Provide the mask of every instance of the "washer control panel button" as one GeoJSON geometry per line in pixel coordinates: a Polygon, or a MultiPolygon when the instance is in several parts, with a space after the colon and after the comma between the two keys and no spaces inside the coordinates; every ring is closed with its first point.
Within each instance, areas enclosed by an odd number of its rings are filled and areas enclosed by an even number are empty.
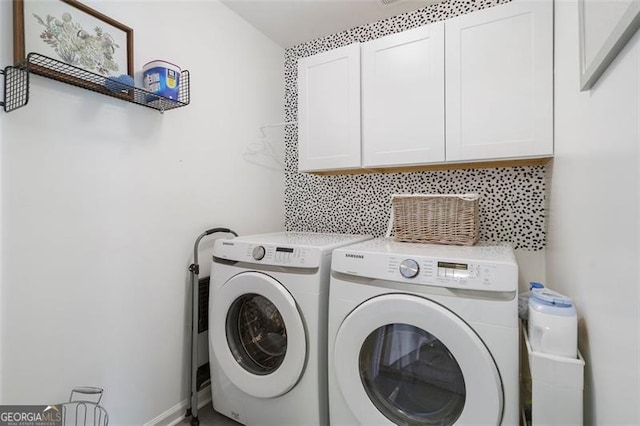
{"type": "Polygon", "coordinates": [[[400,264],[399,269],[402,276],[406,278],[414,278],[419,274],[420,268],[418,264],[415,260],[411,259],[404,259],[400,264]]]}
{"type": "Polygon", "coordinates": [[[252,257],[256,260],[262,260],[267,252],[263,246],[259,245],[259,246],[254,247],[252,251],[252,257]]]}

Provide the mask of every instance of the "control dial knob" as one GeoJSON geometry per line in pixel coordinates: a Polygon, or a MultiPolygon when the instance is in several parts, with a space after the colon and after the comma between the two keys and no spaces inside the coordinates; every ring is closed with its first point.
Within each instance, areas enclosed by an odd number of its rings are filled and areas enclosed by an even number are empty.
{"type": "Polygon", "coordinates": [[[255,260],[259,260],[263,259],[266,253],[266,251],[264,247],[262,246],[257,246],[253,248],[252,255],[255,260]]]}
{"type": "Polygon", "coordinates": [[[420,270],[418,263],[412,259],[407,259],[402,261],[399,267],[400,272],[403,277],[408,278],[413,278],[417,276],[420,270]]]}

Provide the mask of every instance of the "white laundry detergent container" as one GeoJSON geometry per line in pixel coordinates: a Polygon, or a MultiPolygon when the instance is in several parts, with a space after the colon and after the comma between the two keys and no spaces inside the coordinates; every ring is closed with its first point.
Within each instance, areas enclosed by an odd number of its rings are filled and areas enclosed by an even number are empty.
{"type": "Polygon", "coordinates": [[[551,290],[544,288],[535,288],[531,290],[529,299],[528,326],[528,336],[532,351],[573,358],[577,358],[577,316],[574,304],[570,298],[551,290]]]}
{"type": "Polygon", "coordinates": [[[154,60],[144,65],[143,70],[143,78],[145,90],[173,100],[178,100],[181,68],[176,65],[162,60],[154,60]]]}

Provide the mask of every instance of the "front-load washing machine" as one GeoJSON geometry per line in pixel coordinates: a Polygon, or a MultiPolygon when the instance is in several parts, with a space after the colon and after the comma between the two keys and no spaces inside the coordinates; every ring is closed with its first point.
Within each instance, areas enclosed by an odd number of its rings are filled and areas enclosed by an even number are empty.
{"type": "Polygon", "coordinates": [[[483,245],[464,247],[395,242],[388,238],[380,238],[338,249],[333,252],[329,316],[329,381],[330,421],[332,425],[518,425],[518,393],[519,355],[517,293],[518,268],[512,249],[506,245],[483,245]]]}
{"type": "Polygon", "coordinates": [[[213,406],[216,411],[245,425],[328,425],[327,366],[327,317],[331,254],[335,248],[365,240],[372,237],[356,235],[285,232],[240,237],[228,240],[218,239],[214,245],[210,284],[209,319],[209,346],[213,406]]]}

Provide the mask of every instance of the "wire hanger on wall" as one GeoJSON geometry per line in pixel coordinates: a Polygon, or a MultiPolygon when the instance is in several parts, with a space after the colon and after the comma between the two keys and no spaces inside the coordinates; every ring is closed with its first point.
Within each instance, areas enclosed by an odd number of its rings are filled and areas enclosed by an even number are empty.
{"type": "Polygon", "coordinates": [[[272,128],[281,127],[293,124],[297,124],[297,121],[286,121],[288,122],[275,123],[262,125],[259,129],[262,136],[259,140],[248,144],[243,155],[246,160],[262,166],[282,170],[284,166],[284,136],[277,145],[269,131],[272,128]]]}

